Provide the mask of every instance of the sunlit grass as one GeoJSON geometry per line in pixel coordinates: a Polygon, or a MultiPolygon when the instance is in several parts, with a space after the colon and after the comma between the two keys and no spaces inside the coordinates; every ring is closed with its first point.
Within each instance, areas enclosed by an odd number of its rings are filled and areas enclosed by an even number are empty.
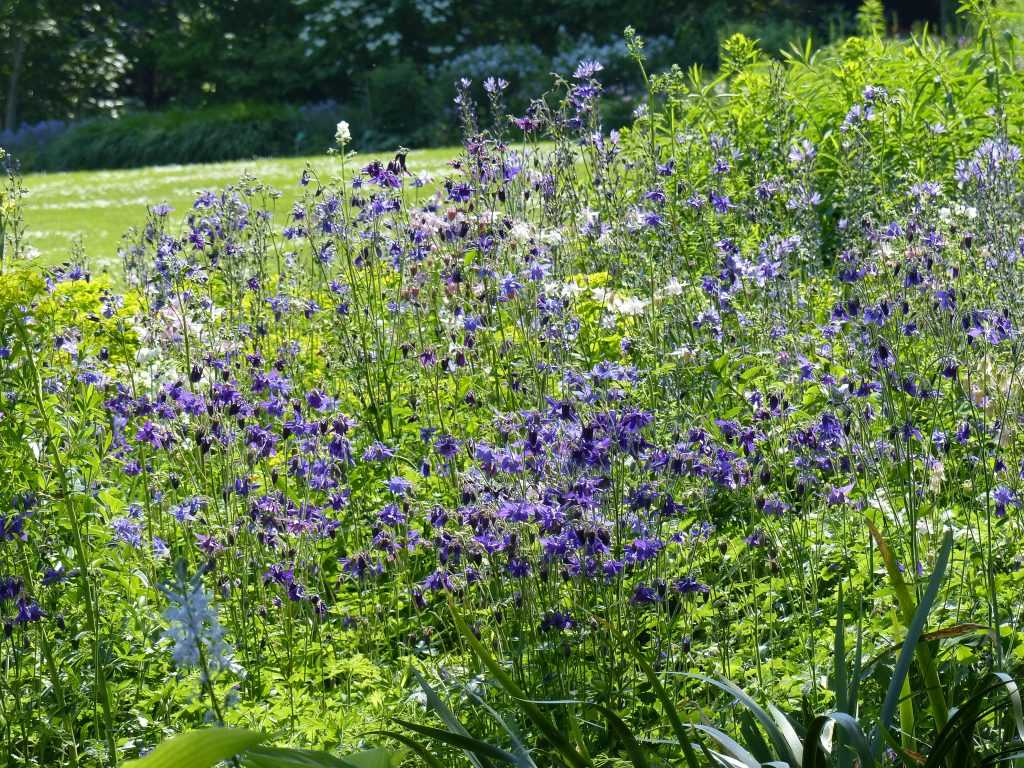
{"type": "MultiPolygon", "coordinates": [[[[24,179],[30,193],[25,206],[28,241],[42,263],[59,263],[73,257],[76,242],[80,242],[89,267],[98,273],[119,271],[118,245],[124,232],[144,221],[147,207],[157,202],[167,202],[179,212],[188,208],[197,192],[230,184],[247,173],[281,191],[280,210],[287,210],[300,193],[299,179],[307,163],[327,175],[340,169],[340,158],[324,156],[258,159],[208,164],[174,165],[124,170],[31,174],[24,179]]],[[[454,148],[413,151],[407,159],[410,172],[439,174],[444,171],[447,161],[459,151],[454,148]]],[[[368,154],[357,155],[351,163],[363,164],[376,155],[368,154]]]]}

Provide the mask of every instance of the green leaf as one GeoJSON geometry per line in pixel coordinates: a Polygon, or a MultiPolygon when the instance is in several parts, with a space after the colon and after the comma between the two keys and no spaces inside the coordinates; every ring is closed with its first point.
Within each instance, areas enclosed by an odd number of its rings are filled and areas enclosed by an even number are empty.
{"type": "Polygon", "coordinates": [[[477,738],[446,730],[411,722],[398,718],[394,718],[394,722],[409,730],[442,742],[451,746],[513,765],[517,764],[516,756],[499,747],[477,738]]]}
{"type": "Polygon", "coordinates": [[[836,706],[839,711],[849,712],[849,696],[846,661],[845,642],[845,608],[842,584],[840,581],[837,599],[837,614],[834,639],[834,664],[832,686],[835,694],[836,706]]]}
{"type": "Polygon", "coordinates": [[[387,749],[375,748],[340,758],[321,751],[271,747],[258,747],[247,750],[242,756],[242,763],[247,768],[394,768],[400,763],[401,754],[387,749]]]}
{"type": "Polygon", "coordinates": [[[1002,672],[993,672],[994,675],[1006,689],[1006,693],[1011,705],[1014,723],[1016,728],[1019,739],[1024,743],[1024,707],[1022,703],[1020,691],[1014,679],[1007,674],[1002,672]]]}
{"type": "Polygon", "coordinates": [[[243,729],[227,728],[210,728],[190,731],[174,736],[159,745],[145,757],[127,762],[124,768],[210,768],[258,744],[265,738],[263,734],[243,729]]]}
{"type": "MultiPolygon", "coordinates": [[[[730,760],[723,763],[731,766],[738,765],[747,768],[760,768],[761,764],[754,756],[733,739],[722,731],[713,727],[698,723],[690,725],[695,729],[705,733],[729,753],[730,760]]],[[[718,759],[722,757],[717,753],[713,753],[718,759]]]]}
{"type": "Polygon", "coordinates": [[[798,735],[792,724],[786,715],[772,703],[768,701],[767,706],[769,712],[773,718],[780,733],[784,738],[790,752],[796,759],[796,765],[802,765],[803,761],[802,746],[798,735]]]}
{"type": "MultiPolygon", "coordinates": [[[[822,742],[823,729],[831,721],[845,737],[844,743],[849,745],[858,756],[860,768],[873,768],[876,762],[867,739],[857,720],[847,713],[837,711],[824,715],[817,716],[812,722],[803,745],[803,768],[826,768],[830,765],[829,754],[822,742]]],[[[833,751],[835,751],[836,740],[833,735],[833,751]]],[[[841,744],[838,749],[845,749],[841,744]]]]}
{"type": "Polygon", "coordinates": [[[738,718],[744,745],[760,763],[769,762],[772,758],[772,752],[761,730],[757,727],[757,723],[752,713],[744,708],[740,713],[738,718]]]}
{"type": "Polygon", "coordinates": [[[519,768],[537,768],[524,741],[517,728],[508,720],[503,717],[468,686],[463,686],[464,693],[491,716],[507,734],[511,742],[513,754],[517,755],[519,768]]]}
{"type": "MultiPolygon", "coordinates": [[[[952,547],[952,533],[947,530],[936,565],[920,605],[915,608],[910,592],[885,539],[869,519],[868,527],[879,548],[888,574],[896,592],[908,631],[900,654],[881,710],[880,725],[883,733],[889,726],[899,700],[903,679],[909,671],[909,666],[916,655],[930,703],[933,717],[938,727],[943,727],[949,717],[934,661],[926,644],[918,644],[927,616],[936,597],[946,570],[952,547]]],[[[880,748],[880,742],[876,742],[876,747],[880,748]]]]}
{"type": "Polygon", "coordinates": [[[378,747],[344,756],[341,760],[344,764],[353,768],[395,768],[401,761],[401,754],[391,750],[378,747]]]}
{"type": "MultiPolygon", "coordinates": [[[[624,643],[624,639],[620,634],[619,639],[621,645],[626,648],[640,667],[662,705],[684,754],[688,768],[700,768],[694,749],[690,742],[686,728],[679,717],[675,704],[669,695],[649,662],[645,659],[630,645],[624,643]]],[[[693,724],[688,724],[692,727],[697,727],[693,724]]]]}
{"type": "Polygon", "coordinates": [[[783,714],[769,704],[773,714],[770,714],[761,707],[744,691],[732,682],[727,680],[710,678],[699,674],[686,673],[686,676],[714,685],[734,697],[747,707],[767,733],[779,757],[791,765],[798,767],[801,763],[800,756],[801,748],[795,733],[783,714]],[[779,721],[780,716],[785,722],[784,727],[779,721]]]}
{"type": "Polygon", "coordinates": [[[390,731],[386,732],[380,732],[403,744],[415,753],[428,768],[444,768],[441,762],[423,745],[419,742],[404,734],[390,731]]]}

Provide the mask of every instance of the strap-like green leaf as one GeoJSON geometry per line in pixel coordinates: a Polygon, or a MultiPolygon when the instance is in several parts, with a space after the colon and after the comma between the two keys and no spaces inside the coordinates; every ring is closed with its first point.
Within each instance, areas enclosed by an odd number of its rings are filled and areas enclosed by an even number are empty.
{"type": "Polygon", "coordinates": [[[842,581],[838,589],[837,610],[834,639],[834,662],[832,686],[835,696],[836,708],[840,711],[849,712],[849,696],[846,661],[845,638],[845,608],[842,581]]]}
{"type": "Polygon", "coordinates": [[[821,741],[824,729],[830,722],[846,737],[844,743],[854,750],[859,760],[859,768],[873,768],[876,762],[871,751],[870,745],[857,720],[845,712],[836,711],[825,715],[820,715],[813,720],[804,741],[803,748],[803,768],[826,768],[830,765],[829,754],[821,741]]]}
{"type": "Polygon", "coordinates": [[[273,747],[256,747],[245,751],[241,758],[245,768],[394,768],[402,758],[399,753],[381,748],[375,748],[345,756],[341,758],[322,751],[273,747]]]}
{"type": "Polygon", "coordinates": [[[797,766],[801,764],[799,752],[799,742],[797,741],[797,750],[794,750],[791,741],[791,734],[786,732],[780,725],[775,717],[757,704],[747,693],[730,681],[712,678],[687,672],[686,676],[714,685],[735,698],[748,708],[767,733],[772,744],[778,755],[790,765],[797,766]]]}
{"type": "Polygon", "coordinates": [[[517,763],[516,756],[501,748],[477,738],[446,730],[411,722],[398,718],[394,718],[394,722],[409,730],[442,742],[451,746],[513,765],[517,763]]]}
{"type": "MultiPolygon", "coordinates": [[[[761,764],[752,754],[724,732],[714,727],[694,722],[691,727],[706,734],[723,748],[729,755],[730,759],[723,764],[730,765],[737,764],[746,768],[760,768],[761,764]]],[[[720,760],[722,756],[714,751],[715,758],[720,760]]]]}
{"type": "Polygon", "coordinates": [[[523,739],[511,718],[505,718],[482,698],[469,685],[463,685],[463,691],[475,704],[485,710],[499,725],[508,736],[510,740],[513,753],[517,756],[519,768],[537,768],[523,739]]]}
{"type": "MultiPolygon", "coordinates": [[[[899,699],[899,693],[910,663],[916,655],[935,723],[940,729],[948,721],[948,711],[935,664],[928,646],[918,643],[926,619],[945,574],[952,547],[952,533],[947,531],[936,565],[921,603],[915,608],[913,599],[892,553],[880,531],[868,520],[867,525],[878,547],[897,596],[904,622],[908,630],[883,707],[880,725],[882,729],[888,729],[899,699]]],[[[876,748],[880,748],[881,742],[876,740],[876,748]]]]}
{"type": "Polygon", "coordinates": [[[408,736],[397,732],[379,732],[403,744],[415,753],[428,768],[445,768],[438,758],[433,755],[425,746],[408,736]]]}
{"type": "Polygon", "coordinates": [[[696,753],[690,742],[689,735],[676,710],[676,706],[667,692],[650,663],[637,652],[631,645],[627,644],[621,634],[618,638],[620,643],[634,659],[643,672],[656,696],[661,703],[683,752],[688,768],[700,768],[696,753]]]}
{"type": "Polygon", "coordinates": [[[208,728],[189,731],[174,736],[158,745],[152,752],[140,759],[127,762],[124,768],[210,768],[260,743],[264,738],[263,734],[243,729],[229,728],[208,728]]]}
{"type": "MultiPolygon", "coordinates": [[[[880,716],[880,723],[885,729],[889,727],[898,704],[903,683],[918,648],[918,643],[931,608],[938,594],[939,588],[944,578],[952,547],[952,534],[947,531],[936,565],[920,603],[914,612],[884,700],[880,716]]],[[[941,712],[935,712],[933,706],[933,715],[940,726],[945,725],[948,715],[944,708],[941,712]]],[[[926,687],[932,684],[924,674],[926,687]]],[[[941,688],[937,694],[941,697],[941,688]]],[[[926,671],[922,664],[922,672],[926,671]]],[[[937,686],[937,673],[935,682],[937,686]]]]}
{"type": "Polygon", "coordinates": [[[1024,743],[1024,709],[1019,688],[1014,679],[1008,674],[1001,672],[995,672],[994,675],[1006,689],[1008,698],[1010,701],[1015,725],[1019,739],[1024,743]]]}

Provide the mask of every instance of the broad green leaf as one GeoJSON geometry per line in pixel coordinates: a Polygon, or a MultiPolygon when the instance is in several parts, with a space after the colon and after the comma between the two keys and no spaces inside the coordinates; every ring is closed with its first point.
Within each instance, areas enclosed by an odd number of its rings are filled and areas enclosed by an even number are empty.
{"type": "MultiPolygon", "coordinates": [[[[708,683],[717,687],[734,697],[747,707],[767,733],[778,755],[793,766],[800,766],[799,740],[796,741],[797,751],[793,749],[791,738],[795,738],[791,725],[786,721],[789,730],[783,729],[777,720],[774,713],[770,714],[757,704],[746,692],[730,681],[712,678],[701,675],[689,673],[685,676],[708,683]]],[[[785,719],[781,712],[774,710],[785,719]]]]}
{"type": "Polygon", "coordinates": [[[437,757],[436,757],[423,745],[405,734],[393,732],[381,732],[391,738],[403,744],[416,754],[428,768],[445,768],[437,757]]]}
{"type": "Polygon", "coordinates": [[[159,745],[145,757],[127,762],[124,768],[210,768],[260,743],[265,738],[262,734],[244,729],[228,728],[210,728],[190,731],[174,736],[159,745]]]}
{"type": "MultiPolygon", "coordinates": [[[[721,730],[702,724],[691,724],[693,728],[706,734],[729,753],[729,760],[722,763],[729,766],[741,766],[745,768],[760,768],[761,764],[754,756],[737,742],[721,730]]],[[[717,758],[721,758],[720,753],[713,753],[717,758]]]]}
{"type": "Polygon", "coordinates": [[[242,756],[242,763],[245,768],[394,768],[401,763],[401,753],[381,748],[375,748],[342,757],[336,757],[326,752],[310,750],[270,747],[258,747],[247,750],[242,756]]]}

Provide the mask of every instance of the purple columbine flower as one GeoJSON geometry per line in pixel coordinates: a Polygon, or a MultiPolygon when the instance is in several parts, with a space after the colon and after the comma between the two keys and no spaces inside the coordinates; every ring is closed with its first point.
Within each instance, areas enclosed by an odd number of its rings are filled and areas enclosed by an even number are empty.
{"type": "Polygon", "coordinates": [[[404,496],[409,494],[413,487],[412,483],[404,477],[398,476],[392,476],[387,482],[388,489],[394,494],[400,496],[404,496]]]}
{"type": "Polygon", "coordinates": [[[1015,493],[1011,489],[1004,485],[1000,485],[994,489],[992,496],[996,504],[996,514],[1001,517],[1006,515],[1007,507],[1011,505],[1017,506],[1017,498],[1015,493]]]}
{"type": "Polygon", "coordinates": [[[0,601],[13,600],[20,595],[22,588],[22,579],[11,576],[0,578],[0,601]]]}
{"type": "Polygon", "coordinates": [[[363,451],[362,458],[365,461],[385,461],[395,456],[395,450],[379,441],[375,441],[363,451]]]}
{"type": "Polygon", "coordinates": [[[423,590],[432,591],[446,591],[450,592],[454,591],[454,585],[450,576],[447,571],[439,568],[425,579],[422,583],[423,590]]]}
{"type": "Polygon", "coordinates": [[[378,519],[382,524],[390,526],[398,526],[404,524],[407,518],[397,504],[387,504],[378,514],[378,519]]]}
{"type": "Polygon", "coordinates": [[[113,531],[115,540],[136,549],[142,548],[142,530],[139,524],[125,517],[121,517],[113,520],[110,525],[113,531]]]}
{"type": "Polygon", "coordinates": [[[556,610],[546,612],[541,622],[539,630],[543,633],[553,631],[567,631],[575,627],[575,622],[570,613],[556,610]]]}
{"type": "Polygon", "coordinates": [[[710,586],[700,582],[691,576],[686,576],[676,581],[673,585],[673,590],[681,594],[706,594],[710,592],[710,586]]]}
{"type": "Polygon", "coordinates": [[[710,199],[712,205],[716,212],[720,214],[726,214],[730,210],[735,207],[727,195],[716,190],[711,192],[710,199]]]}
{"type": "Polygon", "coordinates": [[[847,503],[848,495],[855,485],[851,483],[847,485],[839,487],[833,486],[830,490],[827,497],[828,504],[832,506],[842,505],[847,503]]]}
{"type": "Polygon", "coordinates": [[[664,547],[664,542],[657,538],[637,538],[625,548],[626,561],[631,564],[641,564],[647,562],[656,558],[658,554],[664,547]]]}
{"type": "Polygon", "coordinates": [[[530,575],[532,571],[530,564],[524,559],[520,558],[511,558],[507,566],[507,570],[510,576],[517,579],[524,578],[530,575]]]}
{"type": "Polygon", "coordinates": [[[628,601],[634,605],[647,605],[656,603],[660,601],[660,597],[656,589],[643,583],[638,583],[634,588],[633,592],[628,601]]]}
{"type": "Polygon", "coordinates": [[[580,62],[574,72],[573,79],[582,80],[589,79],[604,69],[603,65],[595,60],[585,60],[580,62]]]}
{"type": "Polygon", "coordinates": [[[27,598],[23,598],[18,601],[18,611],[14,621],[15,624],[25,624],[41,620],[45,615],[39,604],[34,600],[27,598]]]}

